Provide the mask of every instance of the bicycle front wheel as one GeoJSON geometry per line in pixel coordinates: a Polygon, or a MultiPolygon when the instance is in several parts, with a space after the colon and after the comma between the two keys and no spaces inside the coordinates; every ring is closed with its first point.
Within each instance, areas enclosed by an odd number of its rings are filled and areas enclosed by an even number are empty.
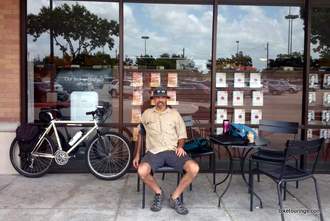
{"type": "Polygon", "coordinates": [[[131,161],[132,155],[130,147],[129,142],[125,137],[117,133],[113,132],[108,132],[96,137],[91,143],[86,153],[86,159],[87,165],[91,173],[98,178],[106,180],[115,180],[123,176],[127,171],[129,167],[131,161]]]}
{"type": "Polygon", "coordinates": [[[23,152],[20,148],[19,143],[15,138],[12,143],[10,149],[10,159],[13,166],[17,172],[24,176],[32,178],[40,177],[46,173],[51,165],[53,160],[52,156],[54,152],[54,146],[53,142],[49,136],[45,136],[42,140],[39,147],[32,153],[30,152],[23,152]]]}

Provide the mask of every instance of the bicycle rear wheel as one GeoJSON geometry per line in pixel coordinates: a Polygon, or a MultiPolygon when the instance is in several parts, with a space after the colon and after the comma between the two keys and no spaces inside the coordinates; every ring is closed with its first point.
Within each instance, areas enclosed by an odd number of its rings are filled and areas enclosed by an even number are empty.
{"type": "Polygon", "coordinates": [[[129,167],[131,161],[132,155],[129,143],[127,139],[123,136],[117,133],[113,132],[107,132],[95,138],[91,143],[86,153],[86,159],[87,165],[91,173],[98,178],[106,180],[115,180],[123,176],[127,171],[129,167]]]}
{"type": "Polygon", "coordinates": [[[10,151],[10,159],[13,166],[17,172],[24,176],[32,178],[40,177],[46,173],[51,165],[54,158],[48,158],[44,156],[49,156],[53,155],[54,151],[54,146],[53,142],[49,136],[45,136],[42,141],[38,149],[33,153],[36,153],[40,156],[33,156],[31,152],[25,152],[21,151],[18,142],[15,138],[11,144],[10,151]]]}

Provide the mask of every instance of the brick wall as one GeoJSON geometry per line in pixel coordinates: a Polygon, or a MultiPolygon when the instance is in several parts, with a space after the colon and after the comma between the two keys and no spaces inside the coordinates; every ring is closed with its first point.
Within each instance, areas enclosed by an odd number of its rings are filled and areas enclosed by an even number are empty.
{"type": "Polygon", "coordinates": [[[20,29],[19,31],[20,15],[19,0],[1,0],[0,3],[0,122],[15,122],[19,121],[20,117],[20,29]]]}

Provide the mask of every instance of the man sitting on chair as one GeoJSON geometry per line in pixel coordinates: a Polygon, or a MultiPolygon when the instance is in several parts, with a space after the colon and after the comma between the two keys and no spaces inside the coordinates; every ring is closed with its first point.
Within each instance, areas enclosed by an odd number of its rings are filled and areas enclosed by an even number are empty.
{"type": "Polygon", "coordinates": [[[188,209],[184,207],[182,202],[179,197],[190,184],[199,172],[199,165],[189,157],[183,148],[185,140],[187,136],[185,124],[177,110],[167,107],[167,90],[161,87],[154,90],[152,98],[155,102],[155,107],[145,110],[142,116],[142,123],[146,131],[146,153],[139,164],[140,158],[141,146],[140,142],[138,142],[136,154],[133,160],[133,165],[137,170],[138,174],[142,180],[155,194],[151,207],[151,211],[161,211],[162,203],[164,197],[164,193],[151,174],[151,171],[156,171],[159,167],[168,166],[175,168],[179,172],[185,171],[186,172],[176,189],[169,197],[169,205],[179,214],[184,215],[188,213],[188,209]]]}

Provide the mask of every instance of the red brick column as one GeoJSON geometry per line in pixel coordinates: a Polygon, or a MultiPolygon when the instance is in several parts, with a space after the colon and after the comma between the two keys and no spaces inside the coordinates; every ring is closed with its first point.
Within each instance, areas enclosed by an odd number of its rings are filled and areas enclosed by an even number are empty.
{"type": "Polygon", "coordinates": [[[20,20],[20,7],[19,0],[1,0],[0,3],[0,122],[16,122],[20,120],[20,26],[19,28],[20,20]]]}

